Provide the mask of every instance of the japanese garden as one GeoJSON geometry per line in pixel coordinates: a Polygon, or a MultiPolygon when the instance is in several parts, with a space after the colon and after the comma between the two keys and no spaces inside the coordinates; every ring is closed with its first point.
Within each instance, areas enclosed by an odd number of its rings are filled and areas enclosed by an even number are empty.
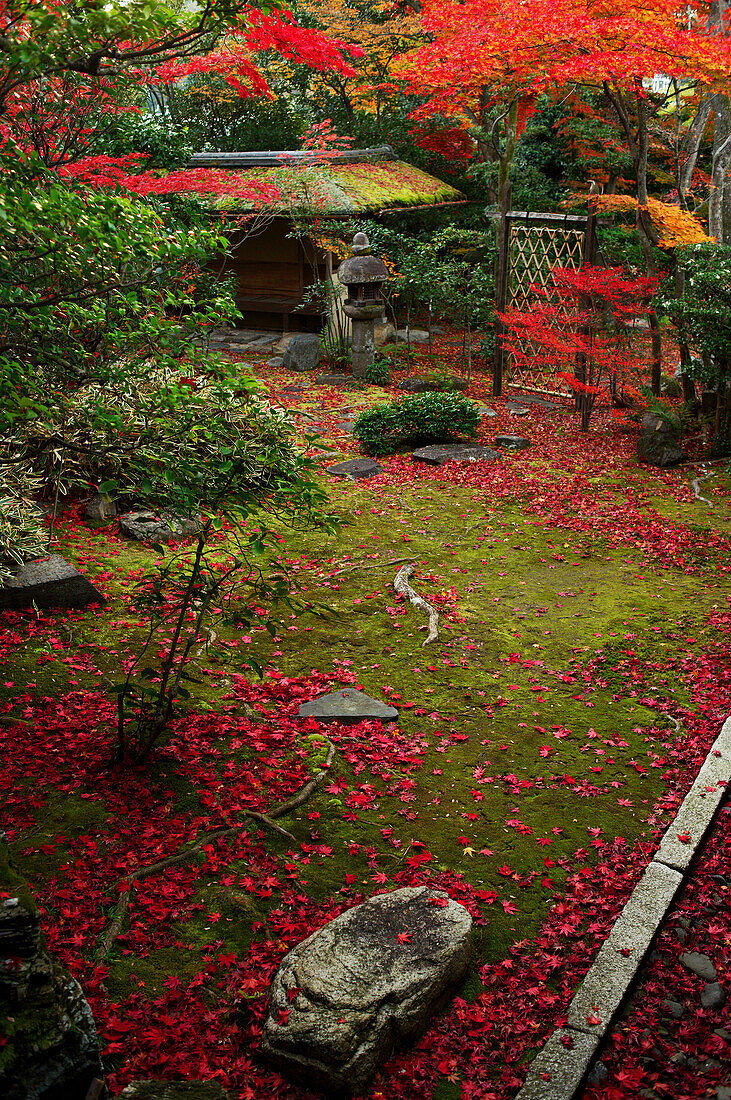
{"type": "Polygon", "coordinates": [[[619,1100],[731,1100],[731,9],[725,0],[682,5],[664,0],[261,0],[0,0],[0,1096],[9,1100],[619,1100]]]}

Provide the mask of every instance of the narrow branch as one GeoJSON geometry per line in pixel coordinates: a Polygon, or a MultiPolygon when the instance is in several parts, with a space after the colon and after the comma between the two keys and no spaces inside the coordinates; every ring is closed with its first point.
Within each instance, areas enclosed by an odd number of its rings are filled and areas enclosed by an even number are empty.
{"type": "Polygon", "coordinates": [[[414,591],[409,582],[416,570],[414,563],[403,566],[399,571],[393,583],[393,587],[398,594],[408,599],[410,603],[428,615],[429,634],[423,644],[424,646],[438,639],[438,627],[439,615],[436,609],[414,591]]]}

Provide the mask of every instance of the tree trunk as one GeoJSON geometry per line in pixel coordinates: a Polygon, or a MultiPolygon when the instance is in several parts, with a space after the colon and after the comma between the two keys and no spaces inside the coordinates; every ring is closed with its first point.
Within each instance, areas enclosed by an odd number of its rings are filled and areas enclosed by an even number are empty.
{"type": "Polygon", "coordinates": [[[709,201],[708,233],[720,244],[731,243],[731,182],[728,177],[731,166],[731,101],[728,96],[717,93],[712,98],[714,125],[713,155],[709,201]]]}

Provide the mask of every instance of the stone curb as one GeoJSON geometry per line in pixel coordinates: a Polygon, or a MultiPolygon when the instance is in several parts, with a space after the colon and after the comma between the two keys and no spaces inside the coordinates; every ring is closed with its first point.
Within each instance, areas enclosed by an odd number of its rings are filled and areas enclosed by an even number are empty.
{"type": "Polygon", "coordinates": [[[657,851],[623,909],[571,1002],[566,1025],[553,1033],[531,1064],[524,1085],[515,1100],[572,1100],[577,1097],[650,949],[651,945],[718,810],[731,783],[731,719],[729,715],[673,821],[668,827],[657,851]]]}

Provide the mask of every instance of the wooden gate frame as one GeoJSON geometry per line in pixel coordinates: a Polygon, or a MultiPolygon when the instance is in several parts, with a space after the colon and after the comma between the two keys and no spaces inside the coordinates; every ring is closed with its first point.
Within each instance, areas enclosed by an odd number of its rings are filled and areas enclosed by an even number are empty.
{"type": "MultiPolygon", "coordinates": [[[[552,228],[583,232],[582,266],[593,263],[596,251],[596,219],[591,203],[588,215],[567,215],[524,211],[520,212],[510,210],[512,188],[509,182],[504,189],[500,213],[491,216],[499,220],[495,313],[500,314],[506,310],[511,296],[511,278],[510,247],[513,226],[518,225],[552,228]]],[[[495,340],[493,367],[493,396],[501,396],[507,357],[502,345],[503,324],[497,316],[494,324],[495,340]]]]}

